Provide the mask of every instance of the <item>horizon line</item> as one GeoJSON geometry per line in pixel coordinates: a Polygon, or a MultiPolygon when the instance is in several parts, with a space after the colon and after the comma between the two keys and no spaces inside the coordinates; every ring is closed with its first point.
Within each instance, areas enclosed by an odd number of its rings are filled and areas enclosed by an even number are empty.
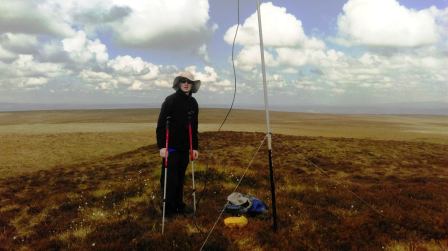
{"type": "MultiPolygon", "coordinates": [[[[394,114],[399,115],[448,115],[448,103],[440,102],[422,102],[421,104],[438,104],[432,107],[424,106],[423,107],[417,106],[419,103],[402,103],[388,104],[352,105],[348,104],[342,105],[309,104],[293,105],[271,105],[269,110],[277,112],[311,113],[322,114],[341,114],[392,115],[394,114]],[[408,106],[411,104],[415,106],[408,106]]],[[[4,102],[0,104],[0,112],[17,112],[50,111],[63,111],[86,110],[115,110],[142,109],[159,109],[161,104],[149,103],[130,103],[108,104],[104,103],[92,104],[86,104],[38,103],[20,103],[4,102]]],[[[264,105],[248,104],[236,105],[233,109],[238,110],[264,110],[264,105]]],[[[201,109],[229,109],[229,105],[215,104],[208,104],[201,107],[201,109]]]]}

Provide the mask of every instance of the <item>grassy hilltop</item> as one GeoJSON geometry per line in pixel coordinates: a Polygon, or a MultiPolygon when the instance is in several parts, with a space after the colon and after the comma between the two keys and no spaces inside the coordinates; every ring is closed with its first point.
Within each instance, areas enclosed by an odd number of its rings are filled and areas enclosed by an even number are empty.
{"type": "MultiPolygon", "coordinates": [[[[263,113],[258,111],[235,111],[223,129],[247,132],[214,132],[221,121],[225,110],[204,110],[201,114],[201,155],[195,166],[199,201],[198,214],[195,220],[189,217],[177,217],[167,222],[165,236],[160,235],[161,216],[159,187],[160,161],[154,138],[154,123],[157,117],[157,110],[70,111],[46,112],[0,113],[0,136],[2,138],[0,164],[0,250],[32,249],[37,250],[61,249],[76,250],[198,250],[225,202],[225,198],[232,191],[264,135],[253,131],[264,131],[263,113]]],[[[448,150],[448,117],[414,116],[356,116],[280,113],[272,113],[274,135],[273,142],[279,225],[278,233],[271,232],[271,219],[249,218],[249,226],[239,230],[224,228],[222,219],[206,245],[207,250],[348,250],[352,249],[373,250],[442,250],[448,248],[448,193],[448,150]]],[[[257,155],[238,191],[253,194],[270,204],[268,172],[265,145],[257,155]]],[[[191,203],[191,179],[187,174],[185,197],[191,203]]]]}
{"type": "MultiPolygon", "coordinates": [[[[129,109],[127,110],[95,110],[61,111],[5,112],[0,112],[0,135],[1,139],[0,150],[0,177],[7,177],[50,168],[63,164],[72,164],[105,157],[135,149],[155,142],[155,127],[159,109],[129,109]]],[[[314,136],[413,141],[448,144],[448,116],[426,116],[335,115],[276,112],[271,112],[271,116],[273,133],[303,136],[314,136]]],[[[254,132],[265,132],[264,111],[245,110],[233,110],[222,130],[254,132]]],[[[223,109],[202,109],[200,113],[200,131],[217,131],[227,111],[223,109]]]]}

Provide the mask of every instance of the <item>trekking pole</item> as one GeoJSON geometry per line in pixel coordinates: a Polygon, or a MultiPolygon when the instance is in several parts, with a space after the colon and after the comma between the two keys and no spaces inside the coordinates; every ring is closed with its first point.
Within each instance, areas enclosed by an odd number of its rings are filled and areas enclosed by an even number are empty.
{"type": "Polygon", "coordinates": [[[166,135],[165,133],[166,140],[165,149],[164,170],[164,185],[163,204],[163,208],[162,227],[162,235],[164,232],[165,215],[166,203],[166,197],[167,179],[167,175],[168,161],[169,149],[168,151],[169,143],[169,119],[172,117],[168,116],[167,115],[166,122],[166,135]]]}
{"type": "Polygon", "coordinates": [[[192,142],[192,133],[191,118],[193,111],[190,111],[188,114],[189,125],[188,130],[189,128],[189,133],[190,151],[190,156],[192,172],[192,183],[193,193],[192,191],[193,199],[193,210],[195,216],[196,214],[196,198],[195,194],[196,190],[195,188],[194,169],[194,158],[192,142]]]}

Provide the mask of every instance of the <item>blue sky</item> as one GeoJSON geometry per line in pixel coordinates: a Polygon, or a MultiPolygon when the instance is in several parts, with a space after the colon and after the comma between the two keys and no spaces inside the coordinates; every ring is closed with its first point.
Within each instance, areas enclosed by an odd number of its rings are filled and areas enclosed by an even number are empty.
{"type": "MultiPolygon", "coordinates": [[[[108,0],[20,0],[0,2],[0,103],[133,104],[160,104],[172,91],[171,82],[178,72],[188,69],[204,82],[196,97],[201,105],[229,105],[233,92],[233,72],[231,62],[231,45],[237,21],[237,1],[201,0],[142,1],[108,0]]],[[[374,105],[388,103],[448,103],[448,9],[448,0],[360,0],[304,1],[280,0],[271,2],[263,1],[261,6],[270,99],[273,106],[329,105],[336,106],[374,105]]],[[[240,2],[240,26],[235,49],[238,93],[236,103],[240,106],[263,105],[256,14],[256,0],[240,2]]]]}

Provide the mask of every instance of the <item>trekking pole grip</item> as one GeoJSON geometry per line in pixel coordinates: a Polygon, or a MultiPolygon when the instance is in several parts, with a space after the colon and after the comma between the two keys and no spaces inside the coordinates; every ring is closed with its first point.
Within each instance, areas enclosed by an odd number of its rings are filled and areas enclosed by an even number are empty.
{"type": "Polygon", "coordinates": [[[165,144],[165,168],[167,168],[168,162],[169,146],[169,126],[171,117],[169,116],[167,116],[166,119],[166,127],[165,144]]]}
{"type": "Polygon", "coordinates": [[[171,120],[171,116],[167,116],[166,119],[166,128],[169,128],[170,120],[171,120]]]}
{"type": "Polygon", "coordinates": [[[192,133],[192,128],[191,117],[193,113],[194,115],[194,111],[189,111],[188,114],[188,132],[189,138],[190,154],[190,160],[192,161],[194,160],[193,151],[192,133]]]}
{"type": "Polygon", "coordinates": [[[188,121],[191,122],[191,120],[194,114],[194,110],[193,112],[192,110],[188,112],[188,121]]]}

